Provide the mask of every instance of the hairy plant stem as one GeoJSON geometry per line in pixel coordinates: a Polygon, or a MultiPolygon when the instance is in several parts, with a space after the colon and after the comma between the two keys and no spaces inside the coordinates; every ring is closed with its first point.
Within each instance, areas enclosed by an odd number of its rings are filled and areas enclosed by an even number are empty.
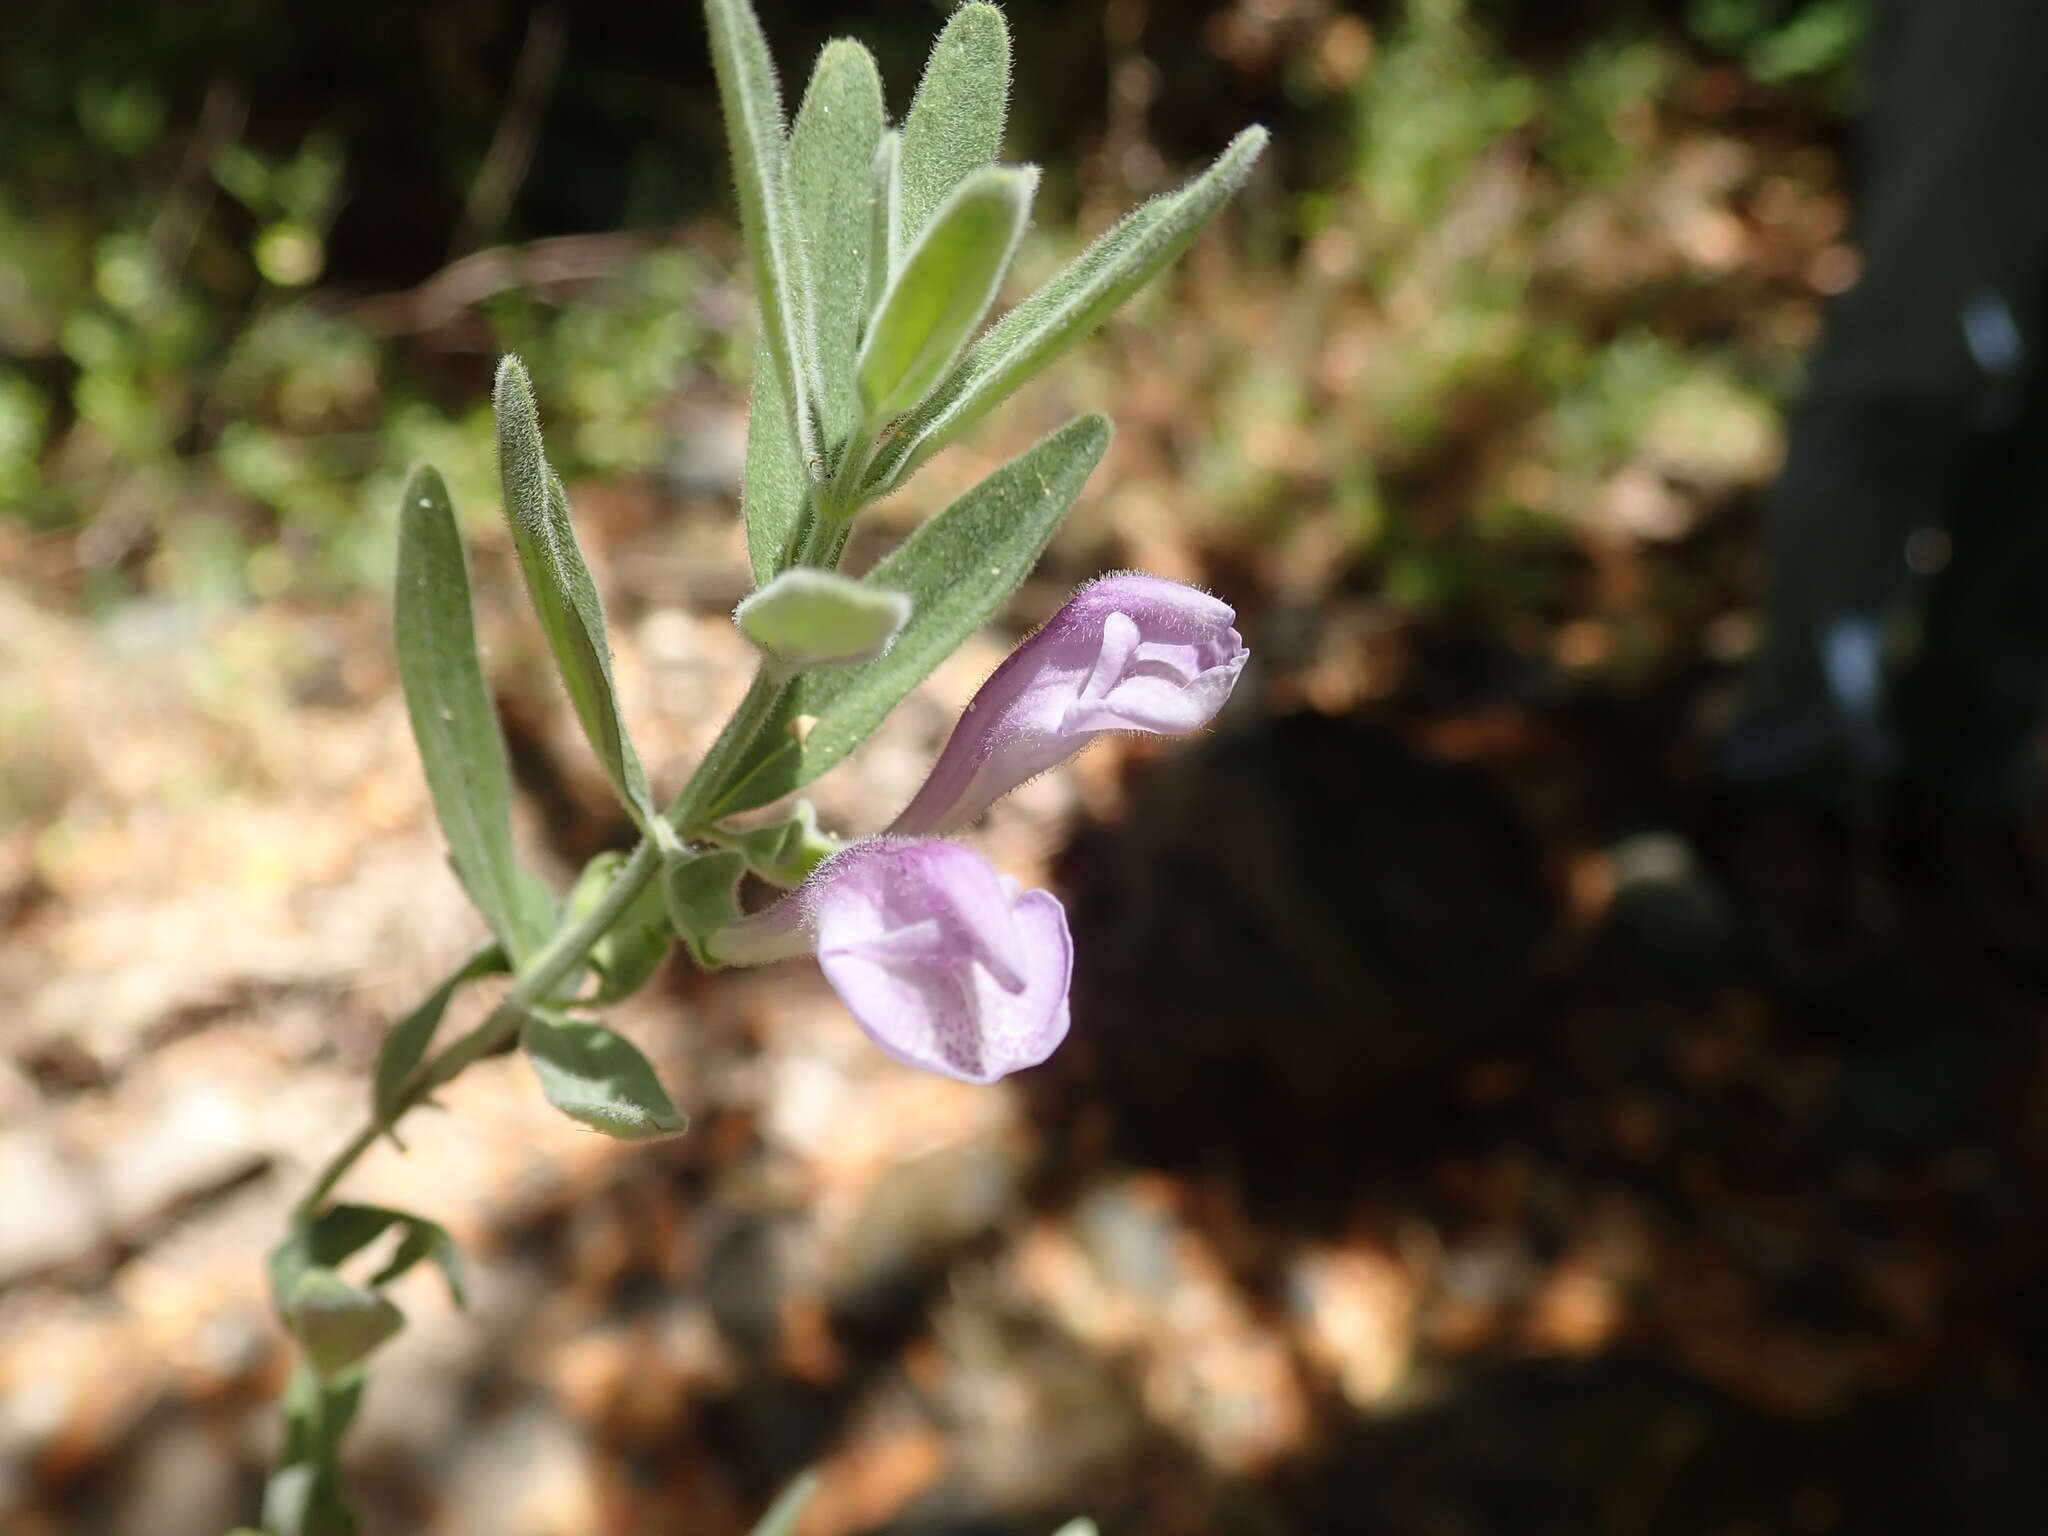
{"type": "MultiPolygon", "coordinates": [[[[389,1122],[368,1121],[326,1164],[294,1211],[298,1218],[310,1218],[345,1175],[386,1129],[473,1063],[506,1047],[515,1039],[530,1009],[551,999],[563,982],[583,966],[592,947],[605,935],[662,869],[663,851],[655,837],[642,839],[596,905],[577,922],[557,930],[547,944],[520,967],[511,990],[484,1020],[418,1066],[402,1086],[389,1122]]],[[[743,700],[668,812],[667,824],[687,835],[770,718],[787,678],[778,668],[764,662],[743,700]]]]}
{"type": "Polygon", "coordinates": [[[798,566],[836,567],[854,517],[868,499],[861,486],[875,459],[877,430],[864,426],[850,439],[836,470],[827,482],[814,486],[811,495],[811,515],[804,521],[804,533],[791,562],[798,566]]]}

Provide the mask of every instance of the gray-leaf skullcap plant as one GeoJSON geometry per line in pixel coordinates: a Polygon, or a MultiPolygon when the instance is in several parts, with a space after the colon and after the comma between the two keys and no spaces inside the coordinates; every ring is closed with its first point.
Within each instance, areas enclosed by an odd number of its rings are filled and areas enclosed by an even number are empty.
{"type": "MultiPolygon", "coordinates": [[[[1010,79],[1009,28],[997,6],[969,0],[945,23],[906,115],[892,128],[874,58],[850,39],[826,46],[792,120],[749,0],[703,0],[761,325],[740,508],[754,590],[733,617],[762,658],[752,683],[667,806],[657,803],[632,738],[597,582],[579,547],[570,494],[548,458],[533,381],[512,357],[499,367],[494,400],[504,508],[536,620],[576,721],[640,837],[636,848],[599,854],[565,900],[518,856],[509,755],[479,651],[460,523],[441,476],[422,465],[406,483],[394,604],[399,678],[452,865],[491,934],[386,1032],[363,1124],[316,1172],[270,1262],[276,1308],[302,1348],[286,1397],[282,1458],[263,1499],[265,1536],[338,1536],[351,1530],[340,1450],[377,1349],[403,1322],[384,1289],[421,1260],[437,1266],[460,1302],[461,1274],[448,1232],[422,1215],[333,1198],[361,1157],[472,1065],[517,1045],[549,1102],[588,1129],[639,1142],[682,1134],[688,1122],[639,1046],[590,1014],[646,985],[677,938],[706,967],[811,954],[864,1031],[895,1061],[980,1084],[1043,1061],[1068,1033],[1073,941],[1059,900],[1010,880],[949,835],[1107,730],[1186,735],[1214,719],[1247,657],[1230,606],[1186,585],[1126,572],[1088,584],[999,667],[969,706],[917,794],[882,834],[843,847],[803,804],[766,826],[738,820],[789,798],[856,750],[907,695],[994,617],[1028,576],[1110,445],[1107,417],[1077,416],[978,480],[853,579],[836,572],[857,520],[1162,272],[1245,181],[1266,140],[1247,128],[1198,177],[1132,210],[1021,301],[997,314],[1039,183],[1035,168],[999,166],[1010,79]],[[458,992],[498,975],[507,979],[490,1009],[450,1040],[441,1035],[458,992]],[[394,1228],[403,1235],[380,1269],[364,1251],[394,1228]],[[749,878],[786,892],[747,914],[749,878]]],[[[754,1534],[789,1536],[811,1484],[800,1479],[754,1534]]]]}

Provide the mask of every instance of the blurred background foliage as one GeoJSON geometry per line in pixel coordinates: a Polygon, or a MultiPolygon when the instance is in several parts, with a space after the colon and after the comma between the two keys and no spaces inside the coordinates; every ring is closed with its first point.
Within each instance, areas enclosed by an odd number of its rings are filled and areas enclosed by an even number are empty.
{"type": "MultiPolygon", "coordinates": [[[[570,474],[718,485],[720,447],[678,425],[675,400],[743,386],[746,361],[713,103],[693,8],[527,9],[498,0],[279,9],[246,2],[191,8],[86,0],[13,9],[0,71],[0,521],[41,548],[88,605],[147,588],[216,602],[346,590],[387,574],[394,493],[410,460],[440,462],[472,511],[491,501],[483,382],[492,356],[517,347],[548,385],[556,448],[570,474]]],[[[1740,114],[1832,124],[1850,94],[1857,0],[1712,0],[1524,6],[1505,0],[1248,0],[1159,7],[1014,0],[1020,69],[1012,152],[1053,167],[1028,268],[1042,269],[1121,206],[1166,184],[1248,117],[1278,128],[1279,170],[1240,210],[1243,271],[1190,284],[1161,344],[1198,377],[1184,467],[1199,511],[1265,535],[1324,506],[1397,601],[1429,605],[1483,580],[1471,541],[1571,525],[1605,500],[1641,521],[1674,520],[1665,478],[1755,479],[1770,463],[1772,413],[1810,326],[1730,323],[1729,272],[1750,254],[1739,232],[1671,202],[1673,155],[1693,154],[1705,197],[1749,170],[1719,162],[1700,124],[1740,114]],[[1428,466],[1458,454],[1480,416],[1491,446],[1459,479],[1467,505],[1449,529],[1408,493],[1428,466]],[[1681,220],[1682,261],[1641,254],[1658,218],[1681,220]],[[1202,306],[1259,313],[1263,346],[1202,306]],[[1657,473],[1613,483],[1648,453],[1657,473]]],[[[902,90],[943,6],[763,5],[791,73],[833,32],[858,31],[902,90]]]]}

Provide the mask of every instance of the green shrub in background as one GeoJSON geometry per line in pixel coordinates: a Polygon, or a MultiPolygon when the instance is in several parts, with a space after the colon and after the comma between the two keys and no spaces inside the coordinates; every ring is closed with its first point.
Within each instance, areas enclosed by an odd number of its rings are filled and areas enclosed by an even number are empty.
{"type": "MultiPolygon", "coordinates": [[[[345,296],[312,290],[326,268],[326,235],[346,186],[346,170],[332,136],[316,132],[293,155],[272,160],[237,142],[220,147],[195,186],[161,187],[134,170],[129,196],[26,210],[0,181],[0,334],[13,361],[0,364],[0,512],[36,531],[81,533],[80,564],[108,576],[116,593],[140,582],[224,599],[351,587],[387,579],[396,464],[431,455],[474,494],[489,486],[492,438],[486,412],[449,413],[407,367],[413,350],[375,333],[345,296]]],[[[723,360],[693,319],[703,271],[687,252],[662,249],[622,258],[615,272],[546,298],[519,286],[483,300],[484,355],[516,345],[566,381],[564,459],[572,473],[647,472],[662,464],[660,403],[693,359],[723,360]]],[[[158,118],[146,91],[112,98],[82,89],[78,112],[89,138],[108,154],[128,154],[138,125],[158,118]]]]}
{"type": "MultiPolygon", "coordinates": [[[[698,368],[737,391],[752,345],[721,322],[727,258],[673,248],[626,256],[598,280],[504,287],[470,306],[461,337],[403,335],[365,319],[364,298],[426,279],[449,256],[446,231],[393,226],[392,240],[421,258],[395,277],[335,256],[335,217],[393,179],[393,165],[365,160],[362,105],[316,96],[312,127],[266,151],[233,123],[195,164],[188,150],[208,118],[201,53],[211,48],[233,71],[266,49],[289,60],[315,46],[279,23],[212,19],[213,34],[95,39],[81,63],[31,35],[0,67],[30,111],[0,114],[0,524],[68,541],[84,593],[116,597],[141,585],[229,600],[381,583],[387,574],[394,464],[432,457],[472,508],[489,498],[489,425],[473,400],[488,356],[515,348],[562,385],[553,414],[557,455],[569,476],[661,473],[672,450],[661,405],[698,368]]],[[[1291,267],[1297,233],[1312,256],[1273,332],[1253,348],[1177,326],[1202,353],[1182,375],[1211,426],[1186,435],[1199,499],[1235,528],[1279,527],[1334,505],[1353,547],[1382,560],[1391,591],[1435,598],[1485,578],[1469,542],[1504,530],[1570,532],[1602,484],[1671,415],[1705,409],[1733,427],[1699,427],[1696,438],[1749,441],[1792,375],[1797,352],[1685,315],[1724,274],[1665,277],[1634,295],[1587,297],[1554,249],[1567,223],[1618,212],[1619,239],[1652,198],[1703,45],[1730,55],[1755,79],[1809,81],[1831,97],[1850,76],[1862,0],[1690,0],[1682,32],[1617,17],[1524,56],[1507,31],[1529,13],[1485,0],[1398,0],[1355,25],[1371,38],[1351,79],[1313,84],[1324,50],[1315,31],[1301,33],[1288,75],[1310,112],[1342,127],[1352,148],[1300,201],[1297,229],[1272,221],[1266,249],[1291,267]],[[1410,487],[1478,418],[1490,422],[1489,455],[1473,469],[1469,517],[1449,532],[1419,513],[1410,487]],[[1351,329],[1369,309],[1357,367],[1319,390],[1303,352],[1351,329]],[[1316,268],[1320,237],[1345,246],[1341,262],[1316,268]],[[1658,407],[1621,378],[1669,398],[1658,407]]],[[[418,173],[452,221],[501,104],[502,81],[461,83],[419,106],[418,173]]],[[[611,138],[637,186],[653,160],[696,171],[658,139],[611,138]]],[[[543,195],[558,200],[574,168],[548,170],[543,195]]]]}
{"type": "MultiPolygon", "coordinates": [[[[1179,373],[1209,397],[1197,484],[1213,514],[1279,548],[1310,522],[1334,517],[1383,598],[1414,608],[1489,596],[1503,615],[1528,608],[1527,566],[1501,556],[1497,543],[1683,534],[1697,508],[1769,475],[1779,404],[1799,372],[1797,328],[1763,325],[1746,240],[1745,200],[1765,177],[1791,178],[1801,199],[1826,192],[1824,159],[1777,163],[1743,137],[1754,130],[1695,104],[1707,62],[1684,34],[1622,21],[1525,56],[1511,49],[1484,0],[1402,0],[1358,52],[1364,63],[1340,91],[1353,139],[1349,174],[1300,198],[1301,275],[1255,351],[1217,349],[1179,373]]],[[[1784,28],[1814,29],[1827,0],[1714,36],[1790,63],[1784,28]]],[[[1828,115],[1835,109],[1800,90],[1772,90],[1771,111],[1828,115]]],[[[1841,62],[1809,55],[1813,70],[1841,62]]]]}
{"type": "Polygon", "coordinates": [[[1855,89],[1857,48],[1869,19],[1869,0],[1701,0],[1689,0],[1686,19],[1693,34],[1710,47],[1739,57],[1752,77],[1770,84],[1813,79],[1844,101],[1855,89]]]}

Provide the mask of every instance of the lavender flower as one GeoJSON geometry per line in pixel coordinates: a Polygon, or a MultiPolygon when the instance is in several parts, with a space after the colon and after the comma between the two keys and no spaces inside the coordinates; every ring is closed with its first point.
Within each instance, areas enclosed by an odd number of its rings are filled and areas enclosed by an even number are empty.
{"type": "Polygon", "coordinates": [[[855,844],[824,862],[803,887],[769,909],[720,929],[709,945],[719,962],[758,962],[813,948],[825,976],[869,1037],[893,1059],[961,1080],[983,1084],[1045,1060],[1068,1033],[1072,947],[1062,906],[1045,890],[1023,891],[972,851],[947,841],[880,838],[855,844]]]}
{"type": "Polygon", "coordinates": [[[905,836],[952,831],[973,822],[1000,796],[1070,757],[1102,732],[1126,730],[1165,735],[1186,734],[1209,724],[1229,696],[1248,657],[1230,606],[1190,586],[1148,575],[1118,572],[1080,588],[1048,623],[1007,657],[972,700],[922,788],[889,830],[905,836]]]}

